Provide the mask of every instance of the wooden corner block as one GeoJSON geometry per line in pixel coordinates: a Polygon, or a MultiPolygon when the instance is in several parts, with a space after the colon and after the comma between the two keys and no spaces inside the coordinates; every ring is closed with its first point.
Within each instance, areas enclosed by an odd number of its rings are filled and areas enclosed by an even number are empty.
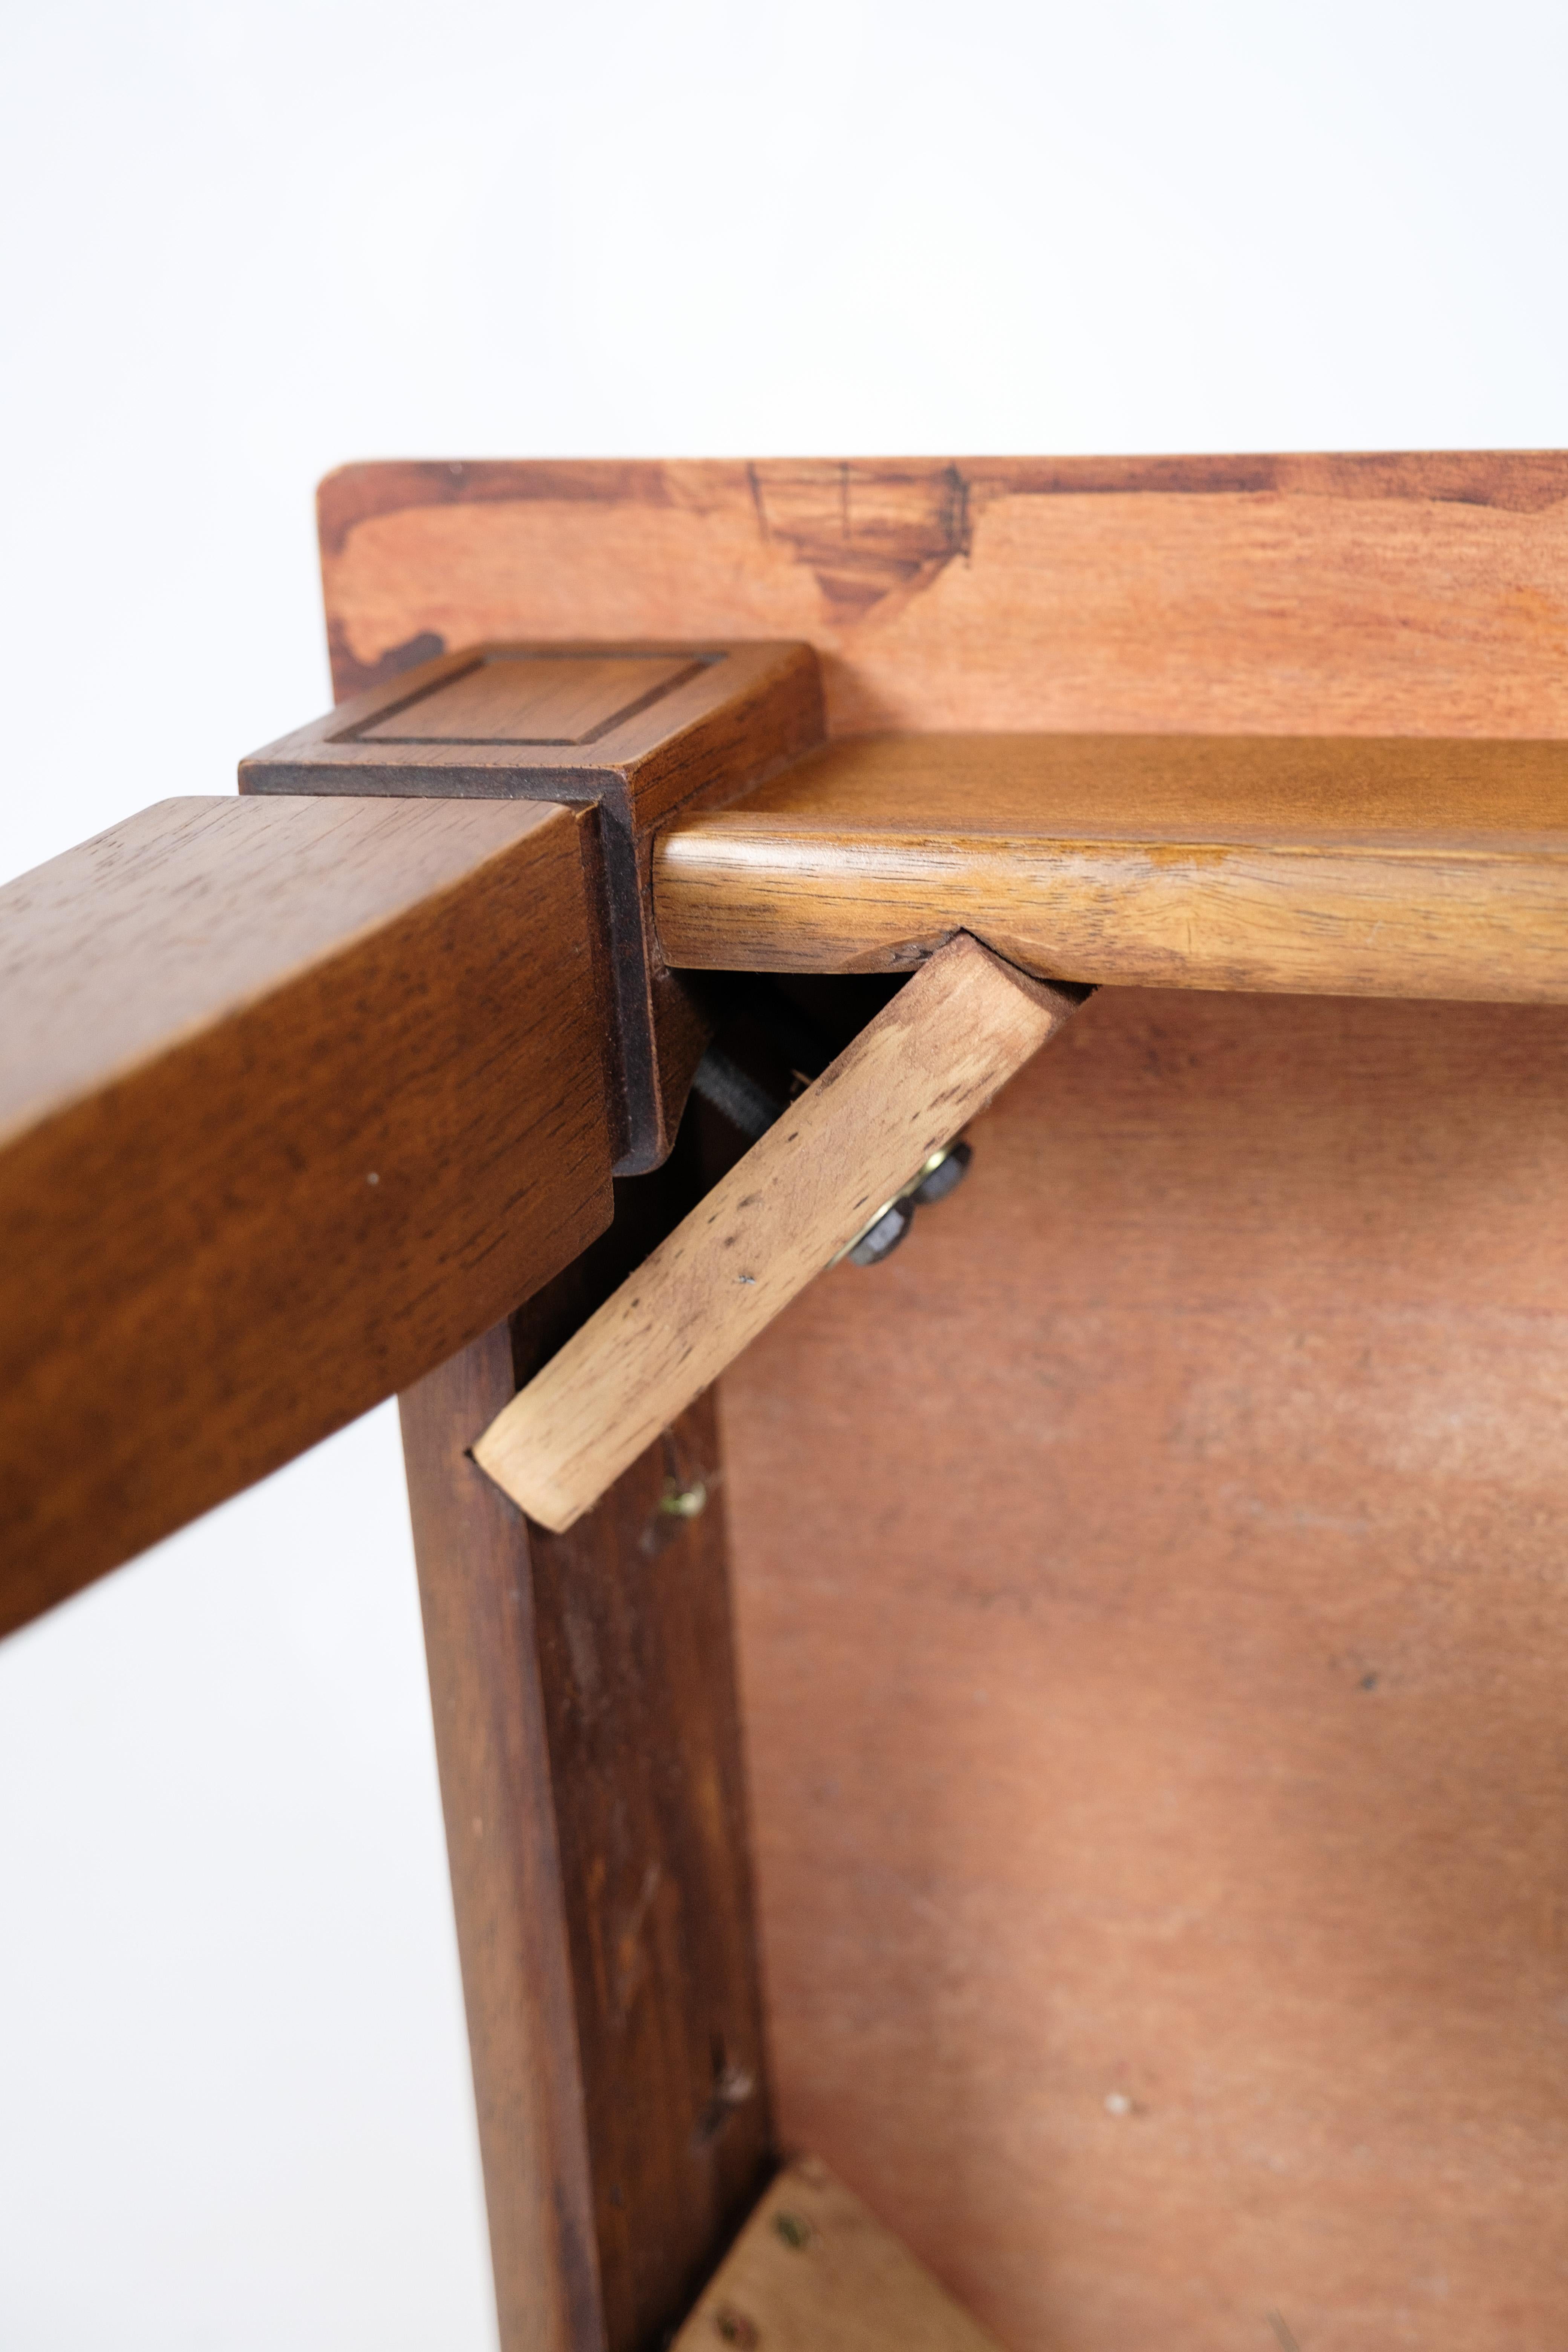
{"type": "Polygon", "coordinates": [[[667,1154],[707,1032],[700,998],[665,966],[653,929],[649,866],[653,829],[678,814],[721,803],[766,779],[824,738],[823,698],[816,653],[799,642],[605,645],[489,642],[442,655],[385,679],[240,763],[240,791],[249,793],[538,799],[597,807],[606,938],[606,976],[622,1079],[624,1122],[616,1172],[628,1175],[657,1167],[667,1154]]]}
{"type": "Polygon", "coordinates": [[[787,2167],[773,2184],[674,2340],[676,2352],[997,2352],[996,2340],[957,2303],[899,2240],[817,2158],[805,2158],[787,2167]]]}
{"type": "Polygon", "coordinates": [[[964,935],[940,950],[492,1423],[472,1448],[479,1465],[535,1520],[556,1531],[569,1527],[816,1275],[829,1265],[1076,1009],[1078,995],[1028,978],[964,935]]]}

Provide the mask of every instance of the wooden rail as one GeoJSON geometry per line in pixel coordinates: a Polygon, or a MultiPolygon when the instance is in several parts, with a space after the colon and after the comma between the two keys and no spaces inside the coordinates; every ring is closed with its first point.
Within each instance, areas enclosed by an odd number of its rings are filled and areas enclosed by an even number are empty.
{"type": "Polygon", "coordinates": [[[197,799],[160,803],[0,891],[0,982],[8,1012],[0,1096],[0,1631],[14,1627],[277,1466],[441,1361],[572,1259],[610,1220],[611,1128],[595,963],[599,929],[583,856],[591,812],[519,803],[197,799]]]}
{"type": "Polygon", "coordinates": [[[531,1517],[557,1531],[570,1527],[818,1273],[827,1267],[1077,1010],[1078,995],[1030,981],[967,938],[946,945],[579,1330],[474,1443],[473,1458],[531,1517]]]}
{"type": "MultiPolygon", "coordinates": [[[[0,1626],[19,1623],[425,1372],[547,1279],[609,1220],[608,1171],[626,1140],[626,1029],[605,978],[644,920],[602,896],[601,809],[506,799],[413,799],[423,738],[399,744],[395,798],[374,799],[318,725],[303,765],[249,763],[268,789],[246,800],[163,803],[0,893],[12,1044],[0,1101],[0,1196],[8,1225],[1,1368],[16,1396],[0,1444],[0,1501],[10,1524],[0,1626]],[[320,795],[283,796],[279,785],[313,777],[320,795]]],[[[710,656],[701,690],[723,719],[730,775],[746,772],[746,714],[756,711],[762,783],[648,834],[650,892],[658,934],[641,988],[672,1007],[666,969],[900,971],[967,929],[1023,970],[1060,980],[1345,994],[1568,1002],[1568,744],[1552,741],[1072,736],[847,738],[778,768],[778,694],[801,695],[794,649],[710,656]],[[738,680],[731,704],[715,700],[726,662],[738,680]]],[[[701,1034],[689,1024],[662,1077],[635,1076],[670,1135],[701,1034]]],[[[629,690],[610,655],[509,665],[552,687],[580,669],[605,702],[629,690]]],[[[502,672],[431,664],[424,700],[502,672]]],[[[485,704],[472,728],[520,725],[485,704]]],[[[658,742],[658,699],[634,722],[658,742]]],[[[536,1494],[516,1462],[511,1490],[536,1494]]]]}
{"type": "Polygon", "coordinates": [[[847,971],[910,968],[961,926],[1036,973],[1094,982],[1274,992],[1553,1003],[1568,1002],[1568,742],[1268,737],[927,735],[843,740],[799,763],[731,808],[684,816],[660,835],[654,855],[655,909],[662,950],[673,966],[847,971]]]}

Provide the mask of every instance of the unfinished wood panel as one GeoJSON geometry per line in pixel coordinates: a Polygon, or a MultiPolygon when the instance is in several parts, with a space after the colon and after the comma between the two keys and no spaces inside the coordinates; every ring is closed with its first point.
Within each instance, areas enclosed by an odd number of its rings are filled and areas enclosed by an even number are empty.
{"type": "Polygon", "coordinates": [[[651,919],[647,862],[652,828],[679,810],[730,799],[823,740],[821,677],[815,652],[803,643],[687,645],[683,646],[476,645],[453,655],[421,641],[423,658],[240,762],[242,793],[592,801],[597,808],[608,934],[607,993],[620,1111],[616,1171],[626,1176],[656,1169],[671,1150],[687,1089],[709,1034],[701,992],[669,973],[658,953],[651,919]]]}
{"type": "Polygon", "coordinates": [[[721,2344],[750,2352],[996,2352],[995,2340],[948,2296],[934,2278],[816,2158],[805,2158],[781,2172],[675,2341],[674,2352],[711,2352],[721,2344]]]}
{"type": "Polygon", "coordinates": [[[840,740],[728,811],[679,819],[655,845],[655,911],[663,950],[671,964],[723,969],[856,971],[908,969],[960,926],[1035,972],[1099,983],[1546,1002],[1568,1001],[1568,743],[1282,738],[923,736],[840,740]]]}
{"type": "Polygon", "coordinates": [[[608,1223],[610,1145],[591,904],[581,837],[588,814],[551,806],[213,800],[164,802],[0,891],[0,979],[8,1010],[0,1087],[0,1381],[7,1399],[0,1458],[0,1514],[6,1529],[0,1628],[13,1627],[275,1467],[426,1370],[548,1278],[608,1223]]]}
{"type": "Polygon", "coordinates": [[[971,730],[1563,736],[1568,725],[1568,458],[1554,452],[1303,457],[617,463],[479,462],[352,466],[327,478],[320,497],[326,602],[340,695],[479,637],[789,636],[808,639],[822,654],[830,732],[971,730]]]}
{"type": "Polygon", "coordinates": [[[1028,980],[966,937],[942,950],[552,1358],[474,1444],[474,1460],[522,1507],[551,1528],[567,1528],[816,1274],[831,1264],[1076,1009],[1076,997],[1028,980]]]}
{"type": "Polygon", "coordinates": [[[1073,2352],[1268,2347],[1271,2311],[1306,2348],[1479,2352],[1555,2340],[1568,2274],[1560,2207],[1568,2148],[1568,1631],[1564,1394],[1568,1392],[1568,1013],[1546,1009],[1101,992],[973,1129],[974,1165],[955,1198],[875,1275],[829,1274],[763,1333],[721,1384],[765,1955],[783,2137],[819,2151],[1005,2343],[1073,2352]]]}

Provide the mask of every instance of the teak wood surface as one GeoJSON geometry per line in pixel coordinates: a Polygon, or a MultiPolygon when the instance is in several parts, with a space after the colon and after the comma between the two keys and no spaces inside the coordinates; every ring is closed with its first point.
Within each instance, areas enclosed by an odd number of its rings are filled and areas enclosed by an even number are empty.
{"type": "Polygon", "coordinates": [[[820,2161],[806,2157],[787,2167],[773,2182],[674,2342],[672,2352],[710,2352],[721,2343],[752,2352],[1000,2352],[992,2338],[820,2161]]]}
{"type": "MultiPolygon", "coordinates": [[[[779,2126],[786,2144],[816,2147],[1005,2343],[1208,2352],[1217,2338],[1267,2345],[1271,2311],[1302,2345],[1479,2352],[1553,2338],[1562,2310],[1559,2177],[1568,2063],[1562,1695],[1568,1679],[1560,1398],[1568,1381],[1568,1013],[1561,1009],[1105,990],[978,1125],[969,1181],[884,1268],[835,1270],[796,1299],[724,1377],[720,1395],[779,2126]]],[[[820,654],[833,734],[977,730],[1562,740],[1568,727],[1568,459],[1550,454],[1421,457],[353,467],[324,487],[322,551],[340,691],[480,638],[805,638],[820,654]]]]}
{"type": "Polygon", "coordinates": [[[475,1439],[472,1458],[520,1507],[551,1528],[566,1529],[802,1289],[839,1255],[1077,1009],[1077,997],[1028,979],[963,937],[942,948],[475,1439]]]}
{"type": "Polygon", "coordinates": [[[679,819],[659,836],[653,859],[656,915],[663,954],[675,966],[847,971],[910,968],[960,926],[1035,972],[1097,983],[1534,1002],[1568,1002],[1568,742],[1253,737],[930,735],[844,740],[805,760],[729,810],[679,819]]]}
{"type": "Polygon", "coordinates": [[[700,996],[665,968],[652,929],[648,866],[653,828],[679,811],[731,798],[821,740],[825,726],[816,656],[805,644],[707,644],[675,646],[480,645],[421,663],[240,762],[241,792],[257,793],[539,799],[592,803],[597,809],[606,926],[607,1007],[617,1068],[616,1173],[647,1172],[667,1158],[709,1026],[700,996]]]}
{"type": "Polygon", "coordinates": [[[0,1117],[0,1379],[6,1399],[0,1445],[0,1631],[16,1625],[291,1457],[453,1352],[580,1252],[611,1217],[609,1116],[583,811],[538,805],[193,799],[160,803],[0,891],[0,976],[8,1023],[0,1117]]]}
{"type": "Polygon", "coordinates": [[[1223,457],[599,463],[447,461],[353,465],[327,478],[319,502],[326,607],[337,694],[349,696],[435,656],[487,639],[624,643],[796,637],[819,651],[830,734],[984,730],[1561,737],[1567,733],[1568,456],[1555,451],[1223,457]]]}

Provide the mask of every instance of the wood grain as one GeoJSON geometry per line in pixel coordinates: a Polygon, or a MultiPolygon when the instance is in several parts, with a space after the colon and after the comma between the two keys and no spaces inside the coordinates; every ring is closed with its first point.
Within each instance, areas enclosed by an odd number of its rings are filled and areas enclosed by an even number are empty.
{"type": "Polygon", "coordinates": [[[326,604],[340,695],[428,656],[484,638],[802,637],[821,654],[830,732],[1009,730],[1563,737],[1568,729],[1568,457],[1552,452],[1102,459],[980,458],[732,463],[402,463],[351,467],[327,478],[320,500],[326,604]]]}
{"type": "Polygon", "coordinates": [[[974,1162],[961,1192],[874,1277],[841,1268],[811,1286],[727,1373],[721,1389],[776,2087],[784,2144],[818,2148],[1005,2344],[1087,2352],[1270,2345],[1269,2309],[1308,2347],[1475,2352],[1554,2340],[1563,2300],[1561,2184],[1568,2102],[1568,1776],[1563,1396],[1568,1389],[1568,1013],[1554,1008],[1430,1005],[1103,991],[972,1129],[974,1162]]]}
{"type": "Polygon", "coordinates": [[[817,2159],[805,2157],[781,2172],[675,2340],[674,2352],[710,2352],[722,2344],[751,2352],[996,2352],[995,2340],[948,2295],[935,2279],[817,2159]]]}
{"type": "Polygon", "coordinates": [[[1548,741],[1189,737],[930,736],[842,740],[726,811],[680,819],[658,839],[653,871],[657,926],[670,964],[725,969],[858,971],[909,968],[960,927],[1033,971],[1088,982],[1546,1002],[1568,1001],[1568,744],[1548,741]]]}
{"type": "MultiPolygon", "coordinates": [[[[731,1622],[721,1474],[711,1402],[704,1399],[564,1538],[531,1527],[468,1458],[468,1441],[515,1392],[519,1370],[626,1242],[613,1234],[507,1328],[492,1332],[402,1399],[404,1433],[480,2127],[503,2352],[652,2352],[681,2316],[752,2202],[772,2161],[769,2103],[731,1622]]],[[[647,1204],[624,1200],[623,1213],[634,1227],[647,1204]]]]}
{"type": "MultiPolygon", "coordinates": [[[[477,660],[452,674],[433,690],[417,696],[400,695],[380,717],[349,734],[348,740],[367,744],[576,750],[597,741],[635,716],[643,717],[678,685],[701,680],[707,664],[686,654],[525,654],[477,660]]],[[[331,739],[343,740],[343,730],[334,726],[331,739]]]]}
{"type": "Polygon", "coordinates": [[[192,800],[163,803],[0,891],[0,979],[8,1010],[0,1092],[0,1378],[6,1402],[0,1451],[0,1513],[6,1528],[0,1627],[15,1626],[273,1468],[448,1355],[580,1251],[610,1217],[608,1127],[582,813],[549,806],[192,800]]]}
{"type": "Polygon", "coordinates": [[[959,938],[936,955],[476,1440],[473,1458],[521,1507],[549,1528],[567,1528],[817,1273],[826,1266],[1077,1008],[1074,998],[1025,979],[971,940],[959,938]]]}
{"type": "MultiPolygon", "coordinates": [[[[1561,1444],[1568,1087],[1562,1013],[1541,1008],[1105,992],[981,1123],[965,1187],[886,1268],[816,1282],[726,1373],[721,1391],[776,2075],[787,2137],[822,2150],[1008,2344],[1093,2352],[1271,2343],[1271,2310],[1309,2352],[1551,2342],[1560,2321],[1564,1967],[1561,1444]]],[[[340,691],[481,637],[805,637],[818,649],[835,735],[919,730],[1559,740],[1568,734],[1568,458],[1547,452],[1427,456],[703,466],[438,465],[353,467],[323,486],[323,562],[340,691]]]]}
{"type": "Polygon", "coordinates": [[[574,1971],[576,2020],[608,2352],[656,2352],[693,2299],[754,2199],[773,2159],[729,1592],[721,1467],[712,1399],[703,1397],[563,1536],[530,1528],[540,1662],[574,1971]]]}
{"type": "Polygon", "coordinates": [[[667,971],[651,923],[648,859],[652,828],[676,812],[732,798],[823,739],[819,667],[811,647],[795,642],[681,646],[480,644],[405,667],[240,763],[242,793],[588,801],[597,808],[608,936],[605,972],[617,1079],[616,1172],[649,1171],[668,1156],[708,1029],[702,995],[667,971]]]}
{"type": "Polygon", "coordinates": [[[400,1410],[485,2182],[501,2352],[600,2352],[605,2342],[592,2163],[584,2108],[563,1881],[537,1641],[537,1620],[527,1529],[515,1509],[472,1467],[467,1439],[515,1392],[510,1330],[504,1322],[402,1395],[400,1410]]]}

